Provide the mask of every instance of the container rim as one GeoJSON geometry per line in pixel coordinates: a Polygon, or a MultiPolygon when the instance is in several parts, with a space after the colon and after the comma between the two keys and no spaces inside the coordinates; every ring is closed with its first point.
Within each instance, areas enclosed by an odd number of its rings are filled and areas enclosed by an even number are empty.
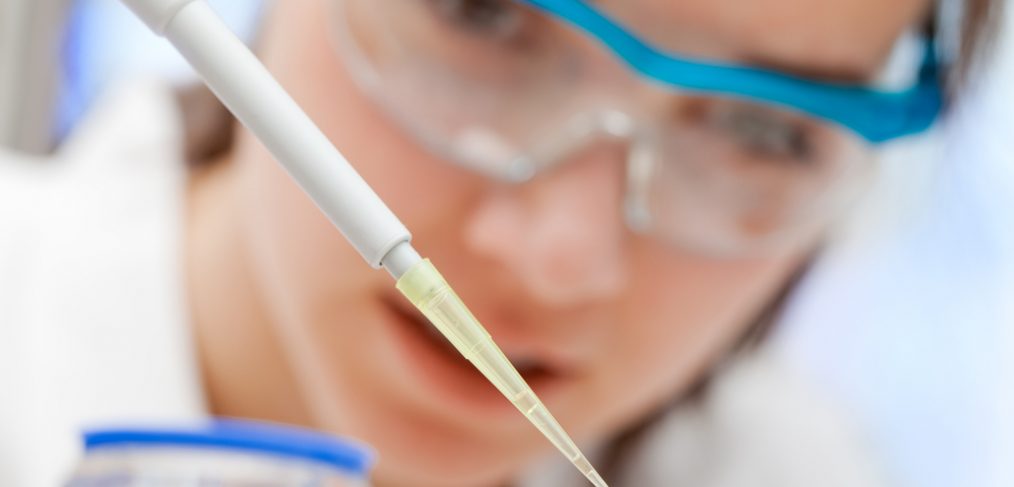
{"type": "Polygon", "coordinates": [[[186,447],[245,452],[301,459],[329,466],[348,474],[364,477],[373,465],[375,455],[372,449],[363,443],[304,428],[278,424],[246,420],[220,418],[201,422],[170,426],[131,426],[87,429],[83,435],[85,452],[92,452],[103,449],[130,447],[140,448],[175,447],[186,447]]]}

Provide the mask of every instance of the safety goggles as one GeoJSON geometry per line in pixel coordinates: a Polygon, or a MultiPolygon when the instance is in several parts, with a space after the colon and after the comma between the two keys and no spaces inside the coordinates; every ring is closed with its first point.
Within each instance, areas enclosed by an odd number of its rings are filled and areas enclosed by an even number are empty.
{"type": "Polygon", "coordinates": [[[630,228],[674,243],[710,252],[739,253],[777,247],[823,231],[862,190],[871,170],[871,149],[884,142],[926,130],[941,110],[941,94],[932,43],[922,42],[907,87],[901,90],[817,81],[764,69],[678,56],[659,48],[668,44],[663,32],[643,40],[625,26],[651,25],[651,19],[628,7],[640,2],[615,2],[610,12],[579,0],[335,0],[334,40],[354,79],[394,118],[432,150],[448,160],[505,181],[524,182],[600,141],[621,142],[627,149],[624,213],[630,228]]]}

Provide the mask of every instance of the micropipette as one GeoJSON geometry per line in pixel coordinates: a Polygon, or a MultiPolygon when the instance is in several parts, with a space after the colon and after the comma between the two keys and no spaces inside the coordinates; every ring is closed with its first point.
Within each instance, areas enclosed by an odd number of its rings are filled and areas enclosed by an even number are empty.
{"type": "Polygon", "coordinates": [[[384,267],[397,281],[397,287],[438,329],[471,362],[597,487],[607,487],[603,480],[479,323],[428,259],[423,259],[411,245],[409,231],[373,191],[260,62],[203,0],[123,0],[155,33],[167,38],[231,112],[255,135],[372,267],[384,267]]]}

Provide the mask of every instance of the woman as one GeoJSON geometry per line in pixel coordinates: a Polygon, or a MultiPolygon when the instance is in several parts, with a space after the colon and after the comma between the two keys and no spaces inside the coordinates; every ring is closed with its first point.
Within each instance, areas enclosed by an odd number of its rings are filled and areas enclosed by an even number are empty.
{"type": "MultiPolygon", "coordinates": [[[[762,334],[771,310],[874,170],[880,141],[920,131],[919,122],[886,129],[888,113],[863,121],[748,93],[685,89],[598,36],[549,2],[478,0],[279,2],[267,14],[258,52],[269,68],[413,232],[416,249],[433,259],[572,436],[593,450],[593,462],[613,485],[877,485],[882,479],[857,433],[758,350],[743,345],[762,334]]],[[[160,249],[158,271],[117,272],[70,286],[73,291],[141,313],[111,318],[105,306],[60,315],[85,325],[60,332],[90,337],[139,336],[103,346],[130,357],[81,372],[87,379],[50,374],[53,381],[102,379],[118,392],[85,405],[87,419],[208,413],[305,425],[366,440],[380,452],[373,483],[379,486],[581,485],[536,430],[442,342],[396,293],[386,274],[369,269],[251,135],[237,127],[235,141],[223,152],[194,139],[188,148],[206,159],[187,175],[183,244],[187,308],[176,307],[172,247],[160,249]],[[194,349],[179,333],[189,324],[194,349]],[[152,295],[163,313],[150,315],[152,295]]],[[[749,66],[809,80],[807,86],[847,84],[899,90],[919,83],[936,58],[925,39],[938,30],[954,31],[953,16],[937,27],[932,1],[834,0],[819,7],[798,0],[645,2],[595,2],[599,10],[648,45],[711,64],[749,66]]],[[[138,124],[137,103],[153,104],[149,92],[100,113],[60,153],[66,159],[173,159],[175,116],[164,104],[138,124]],[[134,138],[111,150],[114,137],[134,138]]],[[[164,205],[105,232],[136,232],[136,222],[173,219],[172,173],[161,160],[143,179],[158,188],[132,197],[163,197],[164,205]]],[[[968,62],[990,7],[984,0],[967,0],[959,61],[968,62]]],[[[95,366],[94,349],[77,343],[62,350],[81,359],[74,367],[95,366]]],[[[27,292],[52,308],[52,281],[40,277],[27,292]]],[[[31,404],[95,395],[86,384],[81,395],[39,392],[31,404]]],[[[64,183],[89,194],[75,201],[99,203],[92,185],[64,183]]],[[[38,316],[29,304],[12,315],[19,322],[38,316]]],[[[115,255],[101,254],[100,264],[124,258],[123,237],[115,255]]],[[[25,265],[21,275],[40,275],[39,266],[25,265]]]]}

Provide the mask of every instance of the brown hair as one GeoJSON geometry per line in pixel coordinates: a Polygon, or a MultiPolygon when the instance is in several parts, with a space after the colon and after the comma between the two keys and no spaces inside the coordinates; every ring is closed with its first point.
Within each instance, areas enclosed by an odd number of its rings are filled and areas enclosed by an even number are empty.
{"type": "Polygon", "coordinates": [[[992,43],[997,39],[1000,28],[1000,19],[1003,18],[1004,0],[966,0],[964,20],[961,26],[961,47],[958,59],[957,72],[967,73],[978,63],[987,58],[992,49],[992,43]]]}
{"type": "Polygon", "coordinates": [[[1004,0],[965,0],[965,7],[964,17],[960,30],[960,45],[952,79],[960,87],[979,66],[982,62],[988,60],[997,39],[1001,19],[1003,15],[1004,0]]]}

